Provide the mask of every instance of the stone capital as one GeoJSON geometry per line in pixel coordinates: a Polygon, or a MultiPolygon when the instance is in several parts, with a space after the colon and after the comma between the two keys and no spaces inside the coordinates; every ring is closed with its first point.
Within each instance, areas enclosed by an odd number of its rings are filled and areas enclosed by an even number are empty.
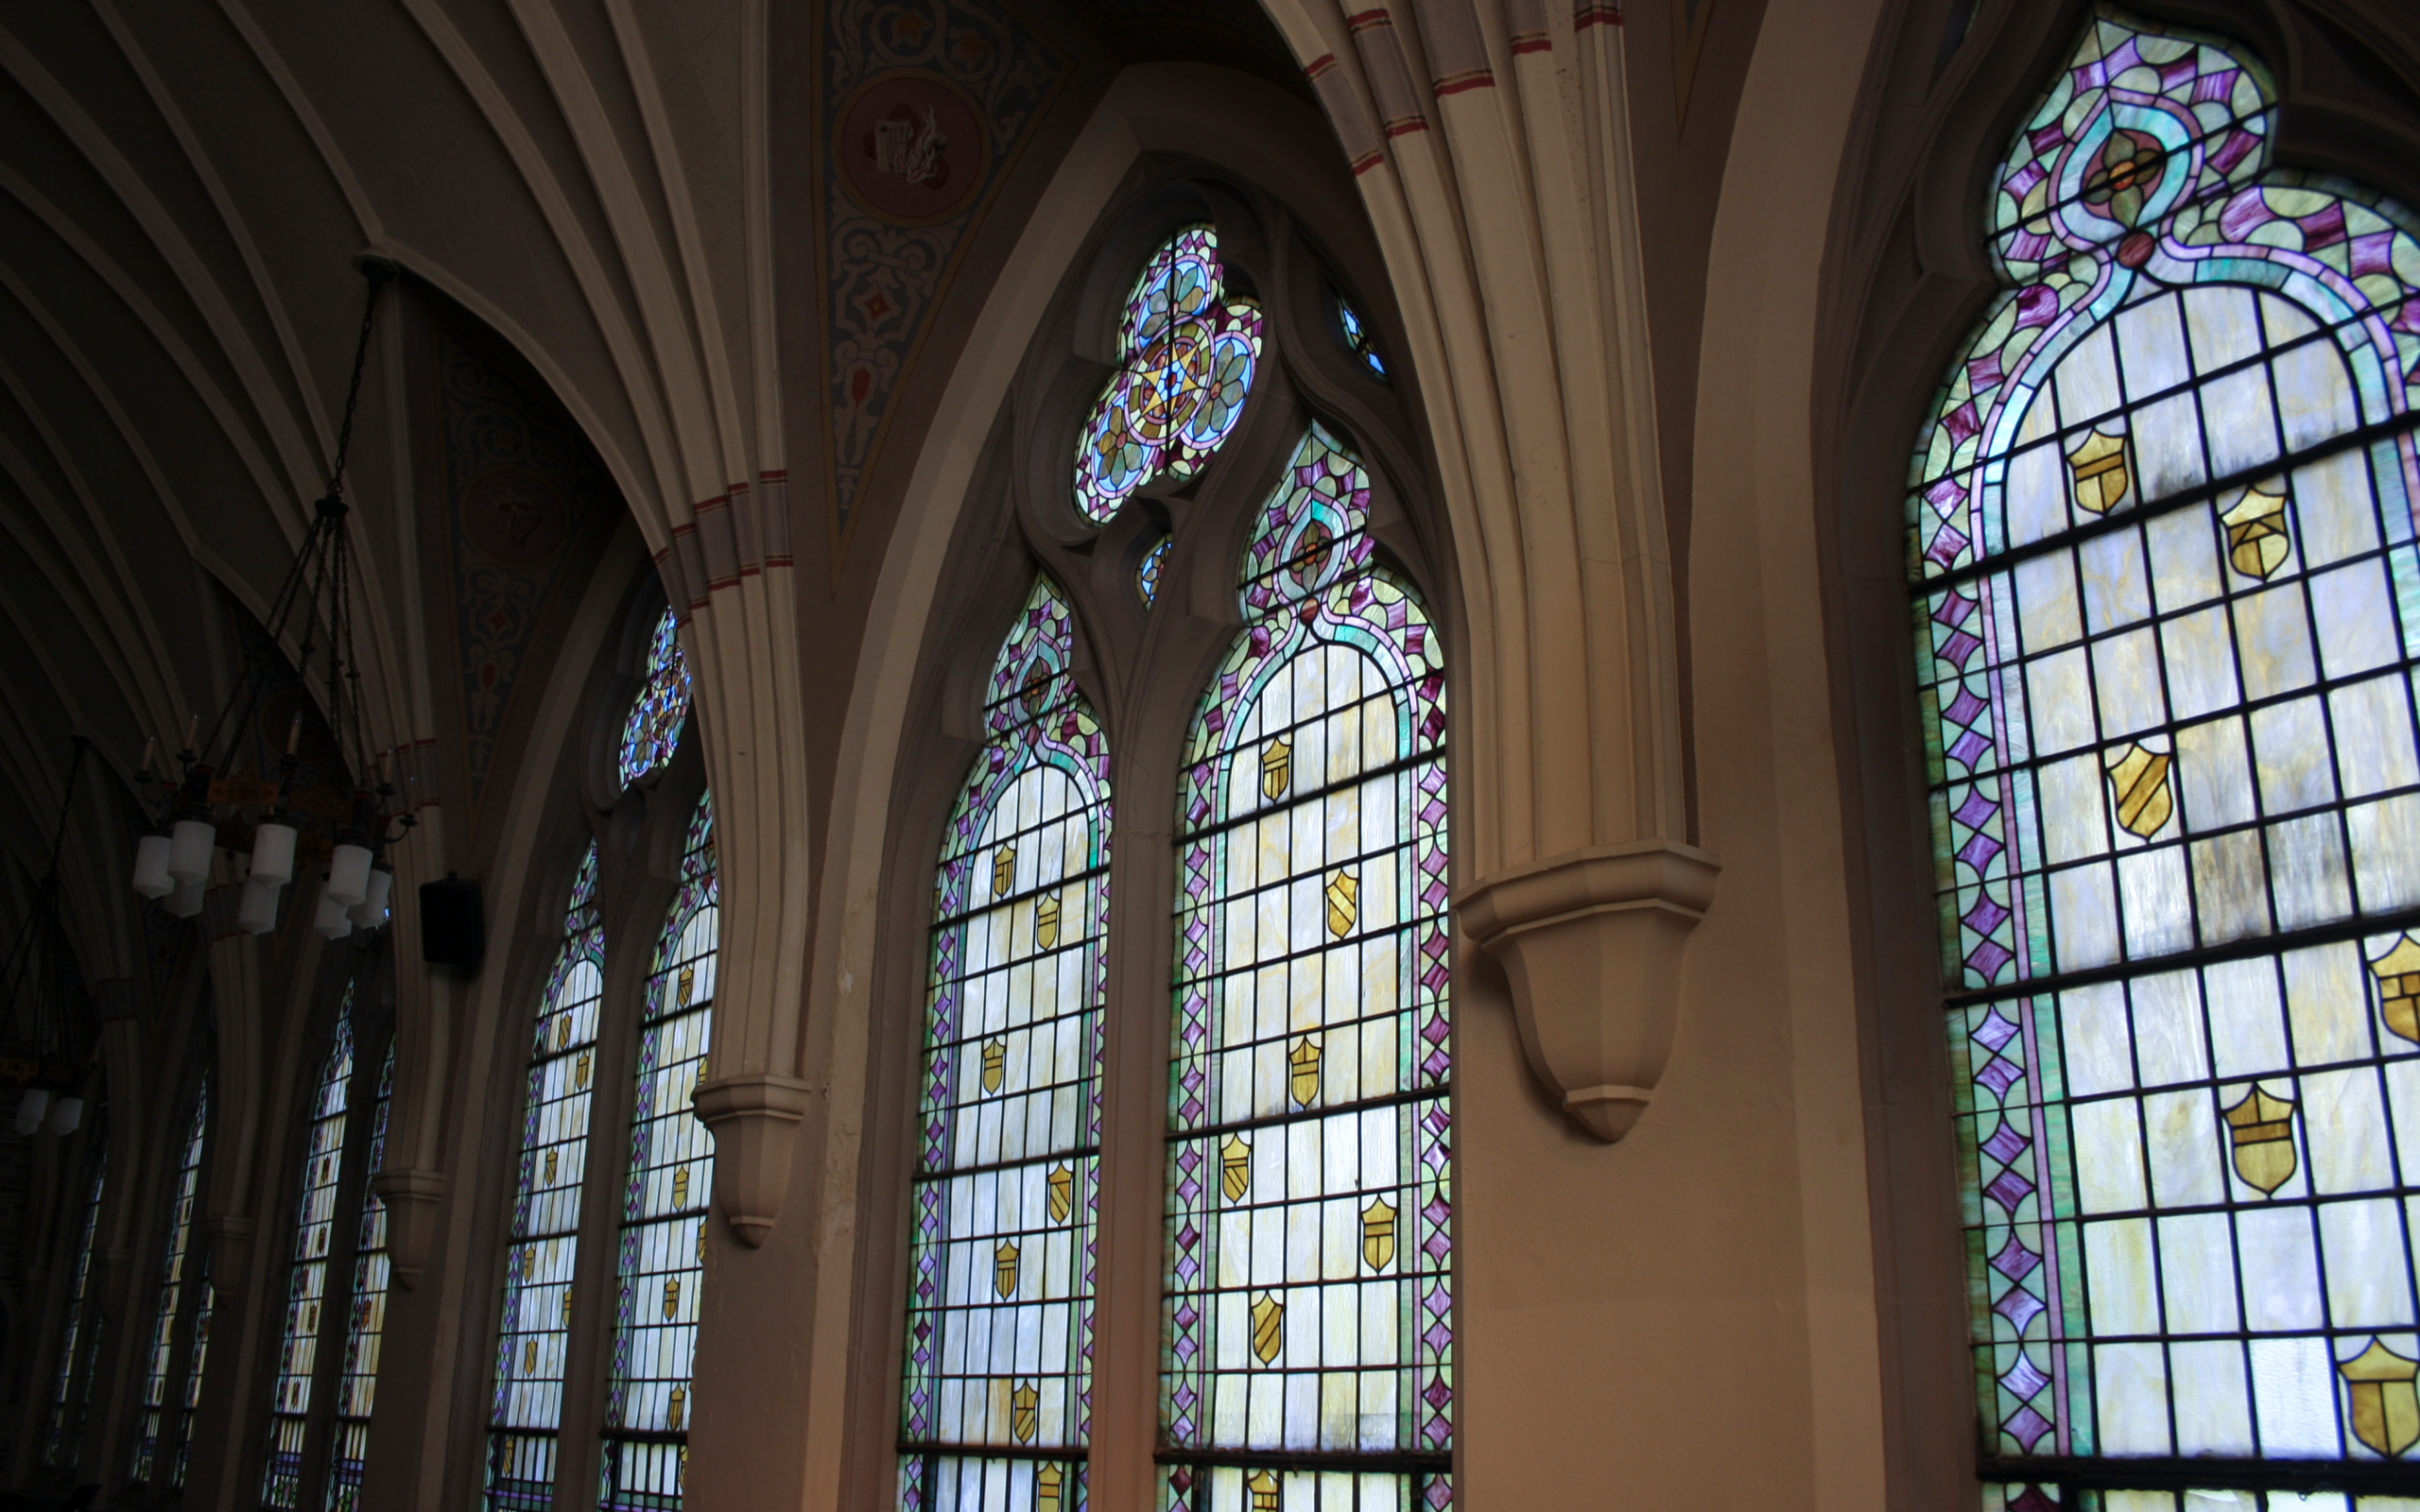
{"type": "Polygon", "coordinates": [[[412,1168],[389,1168],[372,1174],[372,1188],[388,1207],[389,1273],[404,1290],[414,1290],[427,1258],[437,1221],[438,1211],[448,1186],[445,1172],[412,1168]]]}
{"type": "Polygon", "coordinates": [[[1497,872],[1468,888],[1458,902],[1461,923],[1506,970],[1522,1040],[1532,1068],[1576,1122],[1608,1143],[1623,1138],[1645,1109],[1669,1058],[1675,1034],[1682,959],[1687,936],[1711,902],[1720,864],[1705,851],[1671,841],[1650,840],[1588,848],[1497,872]]]}
{"type": "Polygon", "coordinates": [[[752,1248],[761,1246],[776,1220],[787,1184],[796,1130],[813,1096],[808,1084],[802,1079],[762,1072],[717,1079],[700,1088],[692,1099],[695,1111],[713,1132],[717,1142],[716,1199],[735,1235],[752,1248]]]}

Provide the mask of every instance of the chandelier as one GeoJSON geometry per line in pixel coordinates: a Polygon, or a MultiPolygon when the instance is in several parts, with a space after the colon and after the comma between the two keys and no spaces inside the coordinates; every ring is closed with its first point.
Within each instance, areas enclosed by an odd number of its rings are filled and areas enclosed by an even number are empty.
{"type": "Polygon", "coordinates": [[[347,456],[379,295],[397,271],[384,257],[365,256],[355,261],[369,286],[331,474],[305,535],[249,650],[241,682],[205,731],[200,715],[193,715],[173,778],[155,762],[156,741],[146,746],[141,775],[157,792],[160,814],[136,849],[131,885],[182,919],[198,914],[216,850],[251,857],[234,917],[237,929],[257,935],[276,927],[284,889],[302,865],[326,864],[314,928],[329,939],[385,923],[393,877],[383,852],[415,820],[389,813],[395,790],[372,765],[364,730],[354,634],[355,585],[343,493],[347,456]],[[288,698],[295,706],[272,771],[263,714],[288,698]],[[306,707],[316,682],[325,727],[312,726],[313,749],[305,752],[306,707]],[[290,669],[283,648],[291,643],[299,649],[290,669]]]}
{"type": "Polygon", "coordinates": [[[85,988],[60,912],[60,859],[67,822],[88,745],[79,734],[61,800],[46,870],[36,886],[31,908],[0,966],[0,990],[6,990],[5,1019],[0,1019],[0,1078],[26,1085],[14,1114],[14,1132],[27,1136],[45,1125],[53,1134],[71,1134],[79,1125],[83,1099],[76,1093],[91,1059],[94,1038],[85,988]]]}

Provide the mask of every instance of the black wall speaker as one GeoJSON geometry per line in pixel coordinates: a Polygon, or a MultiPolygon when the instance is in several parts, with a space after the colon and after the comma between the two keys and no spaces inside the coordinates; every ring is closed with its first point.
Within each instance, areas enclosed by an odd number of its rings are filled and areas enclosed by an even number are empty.
{"type": "Polygon", "coordinates": [[[475,879],[461,879],[450,872],[445,879],[423,884],[420,888],[422,954],[425,963],[446,967],[466,977],[476,972],[484,954],[485,935],[479,885],[475,879]]]}

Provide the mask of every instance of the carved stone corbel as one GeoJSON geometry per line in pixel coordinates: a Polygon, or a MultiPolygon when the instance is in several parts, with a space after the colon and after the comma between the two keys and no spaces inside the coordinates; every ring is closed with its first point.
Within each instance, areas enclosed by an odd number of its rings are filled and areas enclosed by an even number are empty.
{"type": "Polygon", "coordinates": [[[1459,902],[1462,926],[1502,965],[1509,978],[1521,1039],[1530,1064],[1575,1120],[1607,1143],[1622,1139],[1644,1111],[1668,1061],[1674,1040],[1683,956],[1687,937],[1711,901],[1720,864],[1703,850],[1668,840],[1647,840],[1589,848],[1498,873],[1469,889],[1459,902]]]}
{"type": "Polygon", "coordinates": [[[395,1281],[406,1290],[414,1290],[426,1262],[437,1225],[439,1211],[448,1184],[445,1172],[420,1168],[386,1169],[372,1174],[372,1186],[388,1208],[388,1244],[390,1272],[395,1281]]]}
{"type": "Polygon", "coordinates": [[[811,1095],[808,1084],[799,1078],[758,1073],[719,1079],[700,1088],[692,1105],[716,1137],[715,1197],[734,1233],[752,1249],[760,1246],[772,1228],[786,1189],[797,1128],[807,1108],[811,1095]]]}

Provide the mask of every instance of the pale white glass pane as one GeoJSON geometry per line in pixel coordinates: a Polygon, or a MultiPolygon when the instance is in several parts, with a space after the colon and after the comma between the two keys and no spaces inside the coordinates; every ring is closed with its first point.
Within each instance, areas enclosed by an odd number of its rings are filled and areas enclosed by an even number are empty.
{"type": "MultiPolygon", "coordinates": [[[[2168,1491],[2150,1491],[2127,1489],[2104,1492],[2102,1503],[2107,1512],[2176,1512],[2175,1497],[2168,1491]]],[[[2213,1507],[2209,1512],[2221,1512],[2213,1507]]],[[[2198,1508],[2194,1512],[2204,1512],[2198,1508]]]]}
{"type": "Polygon", "coordinates": [[[2309,591],[2318,627],[2322,664],[2328,679],[2340,679],[2386,664],[2400,658],[2393,602],[2381,561],[2371,558],[2313,577],[2309,591]]]}
{"type": "Polygon", "coordinates": [[[2368,1000],[2361,978],[2363,970],[2356,946],[2342,943],[2291,952],[2283,958],[2286,991],[2296,1061],[2305,1066],[2326,1065],[2366,1057],[2373,1051],[2368,1024],[2368,1000]]]}
{"type": "Polygon", "coordinates": [[[2152,517],[2144,526],[2152,589],[2160,612],[2170,613],[2217,597],[2221,590],[2218,552],[2211,521],[2197,510],[2182,509],[2152,517]]]}
{"type": "Polygon", "coordinates": [[[2237,600],[2235,617],[2244,692],[2247,697],[2257,698],[2296,691],[2313,680],[2313,663],[2301,585],[2296,582],[2237,600]]]}
{"type": "Polygon", "coordinates": [[[2165,1218],[2158,1220],[2161,1275],[2169,1330],[2175,1334],[2235,1332],[2239,1327],[2232,1228],[2226,1214],[2212,1212],[2165,1218]]]}
{"type": "Polygon", "coordinates": [[[2348,450],[2300,467],[2292,474],[2294,512],[2305,560],[2314,568],[2368,551],[2377,546],[2377,514],[2366,455],[2360,450],[2348,450]]]}
{"type": "Polygon", "coordinates": [[[2187,330],[2197,371],[2204,373],[2255,353],[2262,344],[2252,291],[2238,287],[2188,288],[2183,295],[2187,330]]]}
{"type": "Polygon", "coordinates": [[[2163,1348],[2157,1344],[2098,1346],[2094,1350],[2098,1416],[2103,1452],[2117,1454],[2153,1454],[2169,1452],[2167,1370],[2163,1348]]]}
{"type": "Polygon", "coordinates": [[[2303,1123],[2315,1189],[2326,1194],[2381,1191],[2394,1184],[2381,1091],[2375,1071],[2362,1069],[2307,1074],[2299,1080],[2305,1098],[2303,1123]]]}
{"type": "Polygon", "coordinates": [[[2268,878],[2258,832],[2241,831],[2192,843],[2193,885],[2200,941],[2207,946],[2270,932],[2268,878]]]}
{"type": "Polygon", "coordinates": [[[2204,477],[2200,421],[2192,393],[2187,392],[2144,406],[2129,417],[2135,462],[2141,472],[2141,497],[2157,500],[2202,483],[2204,477]]]}
{"type": "Polygon", "coordinates": [[[2121,366],[2127,394],[2136,401],[2180,386],[2190,376],[2180,313],[2173,298],[2160,298],[2135,305],[2120,313],[2116,322],[2121,366]]]}
{"type": "Polygon", "coordinates": [[[2333,801],[2336,796],[2324,718],[2319,698],[2307,697],[2256,711],[2251,721],[2263,808],[2271,815],[2286,814],[2333,801]]]}
{"type": "Polygon", "coordinates": [[[2331,1323],[2337,1328],[2374,1328],[2411,1325],[2412,1318],[2410,1269],[2403,1237],[2399,1204],[2389,1198],[2323,1205],[2317,1209],[2326,1276],[2331,1323]]]}
{"type": "Polygon", "coordinates": [[[2278,451],[2266,370],[2256,366],[2208,381],[2200,391],[2212,474],[2225,476],[2273,459],[2278,451]]]}
{"type": "Polygon", "coordinates": [[[2262,1453],[2272,1457],[2333,1454],[2339,1452],[2335,1424],[2333,1373],[2324,1339],[2256,1339],[2250,1345],[2262,1453]]]}
{"type": "Polygon", "coordinates": [[[2054,369],[2062,421],[2071,426],[2090,421],[2118,407],[2119,398],[2110,330],[2102,325],[2083,340],[2054,369]]]}
{"type": "Polygon", "coordinates": [[[2268,1493],[2269,1512],[2345,1512],[2346,1499],[2343,1494],[2330,1491],[2273,1491],[2268,1493]]]}
{"type": "Polygon", "coordinates": [[[2256,816],[2241,723],[2232,716],[2183,730],[2176,735],[2176,761],[2173,778],[2181,789],[2187,829],[2197,833],[2248,822],[2256,816]]]}
{"type": "Polygon", "coordinates": [[[2268,343],[2273,347],[2285,345],[2318,331],[2319,327],[2308,311],[2293,301],[2267,292],[2258,296],[2260,316],[2268,343]]]}
{"type": "Polygon", "coordinates": [[[2186,856],[2182,847],[2172,846],[2123,856],[2117,862],[2125,912],[2125,932],[2129,955],[2138,959],[2187,948],[2193,943],[2191,917],[2186,880],[2186,856]]]}
{"type": "Polygon", "coordinates": [[[2134,1082],[2123,984],[2104,983],[2077,988],[2061,994],[2059,1002],[2069,1091],[2078,1095],[2130,1089],[2134,1082]]]}
{"type": "Polygon", "coordinates": [[[2151,613],[2150,579],[2141,536],[2130,529],[2089,539],[2076,549],[2090,629],[2099,632],[2144,619],[2151,613]]]}
{"type": "Polygon", "coordinates": [[[2043,538],[2068,526],[2064,462],[2055,444],[2042,444],[2017,454],[2009,464],[2006,488],[2005,526],[2008,545],[2020,545],[2043,538]]]}
{"type": "MultiPolygon", "coordinates": [[[[2178,1343],[2170,1348],[2171,1382],[2175,1396],[2177,1452],[2184,1454],[2247,1455],[2253,1452],[2252,1418],[2242,1345],[2230,1340],[2178,1343]]],[[[2196,1500],[2192,1512],[2218,1512],[2217,1504],[2196,1500]]]]}
{"type": "MultiPolygon", "coordinates": [[[[2321,1291],[2308,1210],[2296,1207],[2249,1209],[2236,1214],[2238,1260],[2248,1328],[2256,1332],[2280,1332],[2322,1326],[2321,1291]]],[[[2239,1199],[2261,1201],[2256,1190],[2238,1184],[2239,1199]]]]}
{"type": "Polygon", "coordinates": [[[2415,761],[2412,726],[2404,679],[2391,676],[2338,689],[2328,696],[2337,734],[2335,757],[2343,791],[2350,798],[2420,782],[2420,762],[2415,761]]]}
{"type": "Polygon", "coordinates": [[[2236,704],[2239,695],[2225,606],[2214,604],[2163,623],[2159,630],[2169,678],[2169,696],[2177,719],[2190,719],[2236,704]]]}
{"type": "Polygon", "coordinates": [[[2407,795],[2349,810],[2345,816],[2353,853],[2354,871],[2363,909],[2376,911],[2408,906],[2420,902],[2420,796],[2407,795]]]}
{"type": "Polygon", "coordinates": [[[2131,1098],[2115,1098],[2072,1106],[2070,1112],[2080,1208],[2084,1212],[2125,1211],[2146,1207],[2142,1155],[2135,1104],[2131,1098]]]}
{"type": "Polygon", "coordinates": [[[2273,893],[2280,927],[2294,928],[2341,919],[2349,912],[2348,878],[2335,815],[2324,813],[2271,826],[2268,831],[2273,893]]]}
{"type": "Polygon", "coordinates": [[[2152,632],[2146,627],[2093,643],[2092,650],[2102,729],[2105,738],[2130,734],[2164,722],[2166,713],[2161,690],[2159,662],[2152,632]]]}
{"type": "Polygon", "coordinates": [[[2130,988],[2136,1053],[2144,1084],[2152,1086],[2204,1079],[2210,1072],[2204,1040],[2197,978],[2191,971],[2175,971],[2137,978],[2130,988]]]}
{"type": "Polygon", "coordinates": [[[2035,747],[2043,755],[2056,754],[2093,742],[2095,734],[2084,649],[2077,646],[2033,662],[2026,668],[2035,747]]]}
{"type": "Polygon", "coordinates": [[[2091,1321],[2094,1333],[2100,1336],[2155,1334],[2160,1332],[2151,1221],[2147,1219],[2128,1219],[2083,1226],[2084,1246],[2091,1297],[2091,1321]]]}
{"type": "Polygon", "coordinates": [[[2019,626],[2027,654],[2048,650],[2080,638],[2083,628],[2072,558],[2065,551],[2049,553],[2019,563],[2012,573],[2019,607],[2019,626]]]}
{"type": "Polygon", "coordinates": [[[2047,765],[2038,771],[2038,795],[2046,857],[2051,865],[2100,855],[2109,850],[2104,782],[2099,759],[2089,754],[2047,765]]]}
{"type": "Polygon", "coordinates": [[[2152,1094],[2143,1099],[2144,1125],[2149,1145],[2153,1194],[2161,1207],[2198,1206],[2224,1201],[2227,1184],[2221,1164],[2221,1137],[2207,1091],[2199,1090],[2152,1094]]]}
{"type": "Polygon", "coordinates": [[[2057,936],[2059,967],[2064,971],[2106,964],[2118,958],[2117,918],[2110,866],[2103,862],[2052,873],[2048,881],[2057,936]]]}
{"type": "Polygon", "coordinates": [[[2359,423],[2354,396],[2341,357],[2329,342],[2314,339],[2273,358],[2277,401],[2288,451],[2302,449],[2354,428],[2359,423]]]}

